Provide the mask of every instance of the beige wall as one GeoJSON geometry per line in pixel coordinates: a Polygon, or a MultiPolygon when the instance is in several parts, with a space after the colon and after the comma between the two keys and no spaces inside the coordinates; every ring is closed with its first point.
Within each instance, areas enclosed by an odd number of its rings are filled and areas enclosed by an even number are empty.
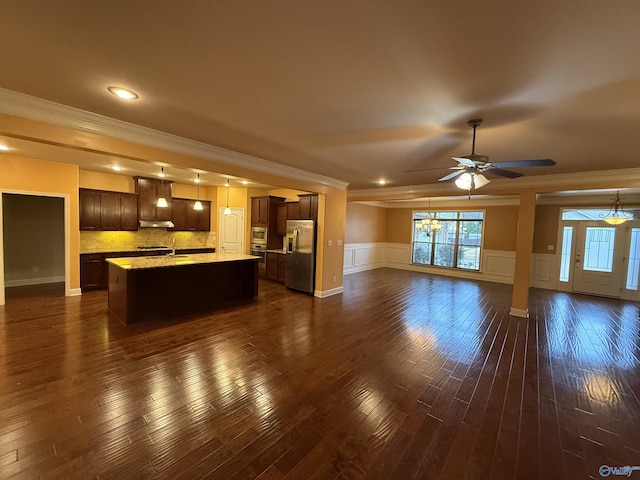
{"type": "Polygon", "coordinates": [[[538,205],[536,208],[533,244],[533,253],[549,253],[554,254],[557,250],[557,238],[560,212],[561,208],[556,205],[538,205]],[[553,246],[552,250],[547,249],[549,245],[553,246]]]}
{"type": "Polygon", "coordinates": [[[515,205],[513,206],[490,206],[485,208],[484,233],[484,248],[493,250],[516,251],[516,246],[517,222],[519,208],[515,205]]]}
{"type": "Polygon", "coordinates": [[[69,289],[79,289],[79,236],[78,213],[78,167],[74,165],[56,163],[30,159],[11,155],[2,154],[2,173],[0,177],[0,190],[38,195],[41,194],[65,197],[65,207],[69,213],[69,223],[65,227],[65,233],[68,239],[68,245],[70,258],[69,289]]]}
{"type": "Polygon", "coordinates": [[[412,240],[412,209],[402,208],[404,209],[398,209],[392,208],[387,210],[387,214],[386,218],[387,224],[385,240],[386,242],[395,243],[405,243],[410,244],[412,240]]]}
{"type": "Polygon", "coordinates": [[[387,220],[387,209],[378,207],[355,203],[347,203],[346,210],[346,220],[345,243],[349,244],[353,243],[382,242],[386,242],[387,220]]]}
{"type": "Polygon", "coordinates": [[[345,226],[346,222],[346,191],[334,189],[328,189],[326,194],[318,194],[318,221],[316,275],[316,290],[323,291],[328,291],[343,285],[344,256],[345,226]],[[331,240],[331,246],[328,245],[331,240]]]}

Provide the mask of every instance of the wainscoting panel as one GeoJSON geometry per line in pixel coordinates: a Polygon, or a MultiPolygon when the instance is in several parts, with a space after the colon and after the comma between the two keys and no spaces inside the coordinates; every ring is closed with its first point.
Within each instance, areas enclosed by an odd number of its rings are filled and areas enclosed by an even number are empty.
{"type": "Polygon", "coordinates": [[[356,244],[345,244],[344,253],[344,266],[343,273],[345,274],[368,270],[384,266],[386,247],[384,243],[360,243],[356,244]]]}
{"type": "Polygon", "coordinates": [[[550,254],[534,253],[532,256],[532,264],[530,282],[530,286],[535,287],[549,289],[556,289],[558,272],[557,257],[555,254],[550,254]]]}

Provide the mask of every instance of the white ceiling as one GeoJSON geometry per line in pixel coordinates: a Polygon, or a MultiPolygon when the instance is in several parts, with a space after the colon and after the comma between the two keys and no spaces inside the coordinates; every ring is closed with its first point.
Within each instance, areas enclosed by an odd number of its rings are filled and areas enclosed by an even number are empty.
{"type": "Polygon", "coordinates": [[[435,184],[454,163],[450,157],[471,153],[471,131],[465,122],[478,116],[485,120],[478,132],[476,152],[490,156],[491,161],[552,157],[558,165],[518,170],[531,176],[640,167],[640,3],[636,0],[546,0],[531,2],[500,0],[455,0],[446,2],[369,0],[308,2],[250,0],[231,2],[156,0],[152,2],[111,1],[103,2],[4,0],[0,17],[0,87],[347,182],[351,191],[374,188],[376,179],[388,178],[390,187],[435,184]],[[105,90],[112,84],[136,90],[139,100],[122,102],[105,90]],[[418,168],[434,168],[420,173],[403,173],[418,168]]]}

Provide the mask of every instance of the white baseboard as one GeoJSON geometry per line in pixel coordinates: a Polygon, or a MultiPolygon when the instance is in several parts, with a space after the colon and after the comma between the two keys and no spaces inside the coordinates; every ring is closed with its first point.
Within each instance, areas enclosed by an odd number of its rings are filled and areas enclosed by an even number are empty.
{"type": "Polygon", "coordinates": [[[11,287],[24,286],[45,284],[54,283],[65,282],[65,277],[63,274],[62,276],[40,277],[23,279],[9,280],[5,280],[5,287],[11,287]]]}
{"type": "Polygon", "coordinates": [[[325,290],[321,291],[317,290],[314,292],[314,296],[320,298],[324,298],[342,293],[343,293],[343,287],[341,286],[342,287],[337,287],[329,290],[325,290]]]}
{"type": "Polygon", "coordinates": [[[81,288],[72,288],[74,289],[70,289],[69,292],[68,296],[80,296],[82,295],[82,291],[81,288]]]}
{"type": "Polygon", "coordinates": [[[512,307],[511,307],[510,311],[510,315],[522,318],[529,318],[529,316],[528,309],[519,309],[512,307]]]}

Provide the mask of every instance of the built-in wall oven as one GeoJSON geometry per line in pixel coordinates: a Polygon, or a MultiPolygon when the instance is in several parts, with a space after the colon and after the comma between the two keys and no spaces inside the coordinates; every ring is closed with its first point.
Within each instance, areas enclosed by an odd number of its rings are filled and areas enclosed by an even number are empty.
{"type": "Polygon", "coordinates": [[[250,248],[250,254],[261,258],[258,262],[258,268],[263,271],[266,269],[266,244],[255,243],[251,243],[250,248]]]}
{"type": "Polygon", "coordinates": [[[260,244],[267,245],[267,227],[257,227],[253,226],[255,227],[251,227],[251,233],[250,242],[252,245],[256,244],[260,244]]]}

